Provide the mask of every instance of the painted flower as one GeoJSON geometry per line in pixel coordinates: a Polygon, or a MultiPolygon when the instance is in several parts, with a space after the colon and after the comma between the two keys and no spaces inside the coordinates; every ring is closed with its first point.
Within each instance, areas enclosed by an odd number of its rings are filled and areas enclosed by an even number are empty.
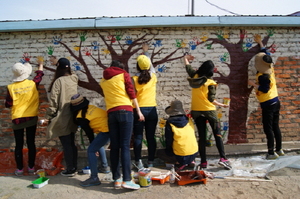
{"type": "Polygon", "coordinates": [[[164,128],[166,124],[166,120],[162,118],[160,118],[159,122],[159,126],[160,128],[164,128]]]}

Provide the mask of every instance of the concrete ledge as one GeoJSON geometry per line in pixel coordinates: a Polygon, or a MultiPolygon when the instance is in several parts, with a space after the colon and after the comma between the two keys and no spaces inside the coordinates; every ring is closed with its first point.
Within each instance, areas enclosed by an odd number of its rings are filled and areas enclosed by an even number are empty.
{"type": "MultiPolygon", "coordinates": [[[[228,144],[224,145],[225,149],[226,155],[234,155],[245,154],[249,154],[266,153],[267,151],[267,144],[265,143],[250,143],[245,144],[241,144],[231,145],[228,144]]],[[[291,151],[300,150],[300,142],[298,141],[296,142],[284,142],[282,143],[282,147],[284,151],[291,151]]],[[[218,152],[216,146],[211,146],[213,147],[207,147],[207,155],[218,155],[218,152]]]]}
{"type": "MultiPolygon", "coordinates": [[[[267,148],[266,143],[258,143],[260,144],[254,143],[256,144],[249,143],[245,144],[234,144],[236,145],[226,144],[224,146],[226,155],[245,155],[249,154],[250,155],[262,153],[266,153],[267,152],[267,148]]],[[[300,141],[294,141],[296,142],[290,141],[292,142],[283,142],[282,144],[284,152],[285,151],[295,151],[299,150],[300,152],[300,141]]],[[[206,148],[208,157],[210,154],[211,156],[218,155],[217,147],[214,144],[212,147],[208,147],[206,148]]],[[[81,157],[87,157],[87,152],[83,150],[79,150],[81,151],[78,151],[78,156],[81,157]]],[[[160,155],[164,154],[164,149],[157,149],[157,156],[162,156],[160,155]]],[[[147,148],[143,148],[142,151],[142,156],[147,156],[147,148]]],[[[106,150],[107,158],[109,158],[109,149],[106,150]]],[[[131,148],[131,156],[134,157],[133,151],[131,148]]]]}

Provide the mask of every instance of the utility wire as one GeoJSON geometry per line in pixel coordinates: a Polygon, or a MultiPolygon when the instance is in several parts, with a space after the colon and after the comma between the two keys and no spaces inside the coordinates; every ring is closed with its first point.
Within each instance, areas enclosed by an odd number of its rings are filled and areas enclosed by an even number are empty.
{"type": "Polygon", "coordinates": [[[228,10],[220,7],[216,5],[211,3],[207,0],[205,0],[207,3],[217,8],[226,12],[228,12],[235,15],[241,15],[236,13],[235,13],[228,10]]]}

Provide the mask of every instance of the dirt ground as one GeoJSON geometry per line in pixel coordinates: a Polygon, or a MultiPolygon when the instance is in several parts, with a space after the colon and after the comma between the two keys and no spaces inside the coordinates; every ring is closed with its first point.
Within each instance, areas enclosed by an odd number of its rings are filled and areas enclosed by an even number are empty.
{"type": "MultiPolygon", "coordinates": [[[[50,179],[48,184],[39,189],[33,188],[31,182],[37,178],[36,176],[24,176],[20,177],[12,176],[0,176],[0,198],[3,199],[50,199],[54,198],[67,199],[71,198],[73,199],[82,198],[86,199],[103,198],[107,199],[114,198],[128,198],[132,199],[139,198],[151,199],[170,198],[182,198],[189,199],[193,198],[226,199],[246,199],[250,198],[255,199],[295,199],[300,198],[300,169],[290,168],[286,167],[272,172],[268,174],[270,181],[249,180],[249,178],[239,179],[208,179],[206,184],[193,184],[181,186],[174,184],[166,183],[162,185],[155,181],[151,186],[134,191],[126,189],[114,190],[112,182],[103,181],[101,185],[84,188],[79,185],[79,182],[88,178],[88,175],[77,175],[74,177],[64,177],[59,174],[55,176],[46,176],[50,179]]],[[[104,177],[104,174],[99,174],[100,179],[104,177]]]]}

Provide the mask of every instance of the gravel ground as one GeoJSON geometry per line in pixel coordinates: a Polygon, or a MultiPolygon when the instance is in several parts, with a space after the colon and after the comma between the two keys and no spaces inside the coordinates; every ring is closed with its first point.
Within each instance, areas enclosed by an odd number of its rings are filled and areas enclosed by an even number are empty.
{"type": "MultiPolygon", "coordinates": [[[[133,199],[138,198],[154,198],[158,199],[163,198],[184,198],[186,199],[195,198],[224,199],[222,198],[239,199],[246,199],[250,198],[257,199],[294,199],[299,198],[300,190],[300,170],[286,167],[272,172],[268,175],[271,181],[266,181],[227,179],[208,179],[206,184],[193,184],[181,186],[174,184],[166,183],[161,185],[155,180],[151,186],[134,191],[125,189],[115,190],[112,183],[104,180],[100,186],[96,186],[84,188],[79,185],[79,182],[88,178],[88,175],[77,175],[74,177],[64,177],[59,174],[55,176],[46,176],[50,179],[48,184],[39,189],[33,188],[31,181],[38,178],[35,176],[24,176],[20,177],[12,176],[0,176],[0,198],[3,199],[55,199],[59,198],[62,199],[76,199],[82,198],[86,199],[103,198],[107,199],[114,198],[129,198],[133,199]]],[[[104,174],[99,174],[100,179],[104,177],[104,174]]]]}

